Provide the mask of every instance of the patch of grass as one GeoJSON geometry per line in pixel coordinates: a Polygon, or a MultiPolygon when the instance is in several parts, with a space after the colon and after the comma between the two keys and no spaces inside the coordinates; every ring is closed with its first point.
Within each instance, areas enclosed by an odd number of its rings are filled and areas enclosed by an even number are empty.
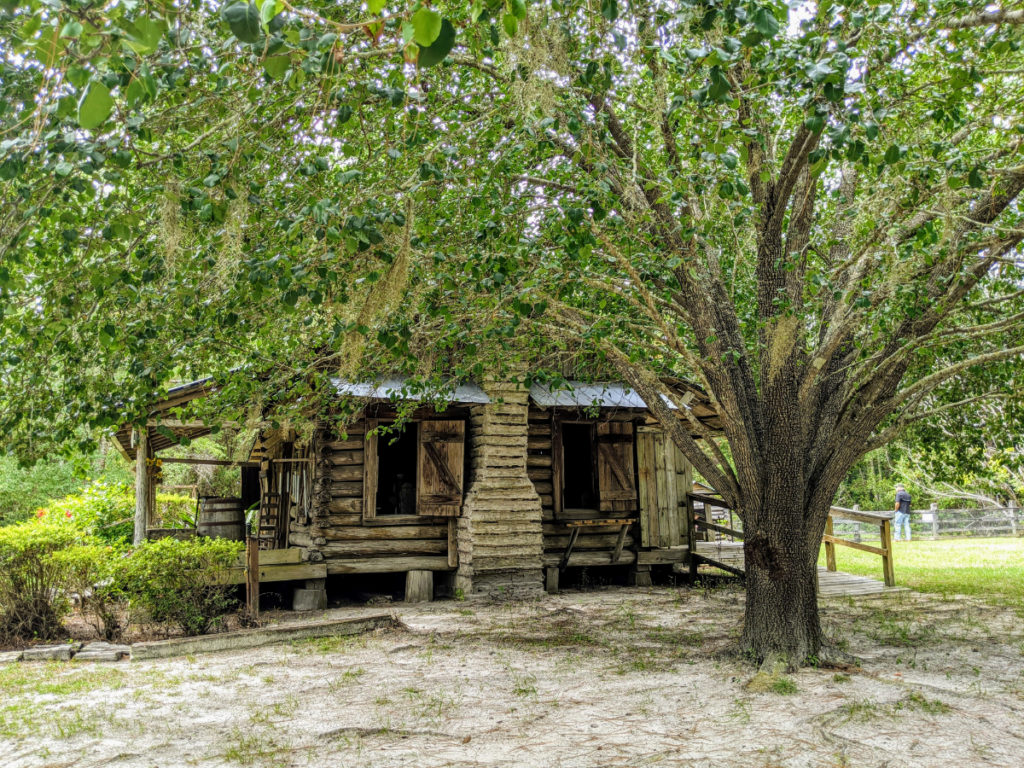
{"type": "Polygon", "coordinates": [[[251,766],[256,765],[276,768],[284,763],[277,759],[283,748],[268,734],[243,730],[235,727],[229,735],[228,739],[231,743],[221,755],[225,760],[244,766],[251,766]]]}
{"type": "Polygon", "coordinates": [[[951,711],[951,707],[942,701],[935,699],[928,699],[918,692],[912,692],[897,702],[893,705],[894,713],[898,713],[902,709],[922,712],[933,715],[946,714],[951,711]]]}
{"type": "Polygon", "coordinates": [[[536,676],[529,673],[520,673],[513,669],[508,670],[512,678],[513,686],[513,694],[520,697],[535,697],[537,694],[536,681],[536,676]]]}
{"type": "MultiPolygon", "coordinates": [[[[995,605],[1019,607],[1024,601],[1024,538],[964,538],[930,541],[894,542],[894,568],[897,584],[917,591],[947,595],[959,594],[977,596],[995,605]]],[[[839,570],[880,579],[882,564],[878,556],[844,547],[837,547],[837,565],[839,570]]],[[[818,565],[825,565],[823,550],[818,565]]]]}
{"type": "Polygon", "coordinates": [[[748,691],[756,693],[765,693],[769,692],[781,695],[791,695],[798,692],[798,687],[793,679],[779,672],[770,673],[765,671],[760,671],[745,685],[748,691]]]}
{"type": "Polygon", "coordinates": [[[66,662],[47,662],[42,665],[30,664],[11,664],[0,669],[0,688],[7,698],[27,693],[62,696],[83,694],[103,688],[121,688],[125,683],[125,674],[120,668],[105,666],[93,666],[85,667],[66,662]]]}
{"type": "Polygon", "coordinates": [[[365,670],[361,668],[352,669],[346,670],[328,684],[328,687],[331,692],[336,692],[353,684],[361,677],[365,674],[365,670]]]}
{"type": "Polygon", "coordinates": [[[324,655],[341,652],[349,648],[360,647],[366,643],[365,636],[355,635],[351,636],[337,635],[307,638],[292,641],[291,646],[296,652],[324,655]]]}
{"type": "Polygon", "coordinates": [[[880,708],[875,702],[868,700],[848,702],[839,707],[833,714],[838,717],[840,722],[869,722],[884,715],[880,708]]]}
{"type": "Polygon", "coordinates": [[[850,674],[842,673],[837,673],[832,676],[832,681],[838,683],[843,683],[850,682],[851,678],[850,674]]]}

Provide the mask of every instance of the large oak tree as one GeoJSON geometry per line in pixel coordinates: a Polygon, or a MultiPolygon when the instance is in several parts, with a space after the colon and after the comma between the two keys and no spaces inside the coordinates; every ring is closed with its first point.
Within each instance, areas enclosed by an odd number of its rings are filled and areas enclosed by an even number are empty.
{"type": "Polygon", "coordinates": [[[863,3],[651,2],[301,3],[268,2],[211,7],[199,2],[118,4],[8,2],[0,24],[4,54],[0,234],[2,426],[24,450],[142,414],[144,400],[176,374],[214,373],[223,384],[218,404],[313,402],[323,376],[375,367],[470,375],[504,359],[536,361],[583,355],[613,368],[643,394],[680,448],[744,519],[748,596],[742,647],[759,660],[797,664],[822,652],[814,565],[829,505],[842,478],[861,455],[937,409],[964,408],[1005,395],[1024,347],[1019,194],[1023,187],[1021,10],[972,2],[863,3]],[[702,385],[720,411],[727,449],[698,423],[681,421],[661,403],[666,375],[686,376],[702,385]]]}

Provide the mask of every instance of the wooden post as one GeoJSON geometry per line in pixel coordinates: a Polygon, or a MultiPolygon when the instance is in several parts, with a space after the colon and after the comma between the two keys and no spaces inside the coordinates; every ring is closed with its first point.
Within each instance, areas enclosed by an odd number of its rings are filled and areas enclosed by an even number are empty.
{"type": "Polygon", "coordinates": [[[893,555],[891,531],[891,521],[887,519],[882,521],[880,526],[881,538],[881,547],[886,553],[882,555],[883,561],[883,572],[885,585],[890,587],[895,586],[895,582],[893,562],[893,555]]]}
{"type": "Polygon", "coordinates": [[[145,540],[150,516],[150,477],[147,464],[147,460],[151,455],[149,448],[147,427],[136,428],[135,507],[133,545],[138,546],[145,540]]]}
{"type": "Polygon", "coordinates": [[[933,502],[930,506],[931,522],[931,538],[934,540],[938,538],[939,529],[938,520],[938,508],[937,503],[933,502]]]}
{"type": "Polygon", "coordinates": [[[1018,531],[1016,514],[1017,512],[1016,508],[1012,505],[1012,501],[1008,508],[1010,521],[1011,530],[1011,534],[1014,538],[1018,536],[1018,531]]]}
{"type": "Polygon", "coordinates": [[[551,566],[545,568],[545,588],[548,594],[557,594],[559,591],[559,579],[560,571],[558,567],[549,567],[551,566]]]}
{"type": "MultiPolygon", "coordinates": [[[[861,524],[858,520],[854,525],[854,541],[858,542],[862,542],[861,529],[861,524]]],[[[860,512],[860,504],[855,504],[852,509],[856,512],[860,512]]]]}
{"type": "MultiPolygon", "coordinates": [[[[835,544],[827,539],[825,543],[826,561],[826,567],[828,571],[833,572],[837,571],[835,551],[835,544]]],[[[825,532],[828,537],[834,536],[833,518],[830,513],[827,518],[825,532]]]]}
{"type": "Polygon", "coordinates": [[[406,577],[405,602],[430,602],[433,598],[433,572],[428,570],[409,570],[406,577]]]}
{"type": "Polygon", "coordinates": [[[245,568],[246,602],[247,613],[250,620],[257,621],[259,614],[259,598],[260,594],[259,577],[259,538],[247,534],[246,539],[246,564],[245,568]]]}
{"type": "Polygon", "coordinates": [[[688,491],[685,496],[688,553],[689,567],[689,580],[691,584],[695,581],[698,574],[698,563],[696,557],[695,510],[693,500],[688,491]]]}

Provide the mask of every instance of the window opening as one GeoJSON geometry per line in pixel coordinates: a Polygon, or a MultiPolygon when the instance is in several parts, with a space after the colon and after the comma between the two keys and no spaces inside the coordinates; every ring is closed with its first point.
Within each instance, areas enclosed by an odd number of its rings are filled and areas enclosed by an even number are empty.
{"type": "Polygon", "coordinates": [[[376,496],[376,515],[416,515],[417,481],[417,447],[418,425],[414,423],[406,424],[402,431],[380,434],[377,439],[378,453],[378,480],[376,496]]]}
{"type": "Polygon", "coordinates": [[[562,505],[564,509],[597,509],[598,502],[596,488],[594,429],[591,424],[562,423],[563,483],[564,487],[562,505]]]}

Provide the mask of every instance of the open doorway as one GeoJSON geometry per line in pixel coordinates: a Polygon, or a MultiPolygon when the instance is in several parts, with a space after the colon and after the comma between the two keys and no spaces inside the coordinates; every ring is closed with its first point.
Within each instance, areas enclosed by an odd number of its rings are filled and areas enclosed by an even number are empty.
{"type": "Polygon", "coordinates": [[[408,422],[401,431],[380,435],[377,440],[378,460],[378,483],[376,491],[376,515],[416,515],[418,424],[408,422]]]}
{"type": "Polygon", "coordinates": [[[594,430],[593,424],[581,423],[563,423],[561,429],[563,464],[563,492],[562,505],[563,509],[583,509],[596,510],[598,506],[596,475],[596,464],[594,430]]]}

